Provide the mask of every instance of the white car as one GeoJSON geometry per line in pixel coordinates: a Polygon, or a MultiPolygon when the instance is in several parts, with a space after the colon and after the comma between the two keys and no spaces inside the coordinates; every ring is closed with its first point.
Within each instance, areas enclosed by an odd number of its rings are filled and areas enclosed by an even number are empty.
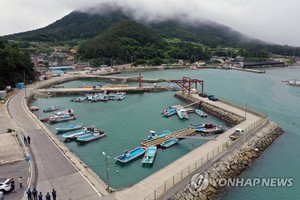
{"type": "Polygon", "coordinates": [[[7,178],[0,178],[0,191],[7,192],[11,190],[11,180],[7,178]]]}

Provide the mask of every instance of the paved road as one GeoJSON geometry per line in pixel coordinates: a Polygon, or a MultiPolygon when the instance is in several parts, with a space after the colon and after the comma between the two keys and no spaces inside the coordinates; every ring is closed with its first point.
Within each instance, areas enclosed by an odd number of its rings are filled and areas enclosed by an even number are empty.
{"type": "MultiPolygon", "coordinates": [[[[22,90],[14,96],[9,102],[8,107],[10,114],[25,135],[29,135],[31,138],[30,151],[31,149],[31,158],[34,162],[33,169],[34,175],[31,184],[31,188],[35,187],[44,194],[49,191],[50,192],[53,188],[57,191],[58,199],[64,200],[69,199],[93,200],[98,199],[100,195],[94,188],[71,163],[42,130],[28,114],[23,106],[22,101],[25,94],[25,90],[22,90]]],[[[30,88],[28,88],[27,93],[29,92],[30,88]]]]}

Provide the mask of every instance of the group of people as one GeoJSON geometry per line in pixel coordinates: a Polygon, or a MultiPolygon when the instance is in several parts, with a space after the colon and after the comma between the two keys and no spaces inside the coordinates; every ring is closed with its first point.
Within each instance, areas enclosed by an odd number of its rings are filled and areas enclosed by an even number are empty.
{"type": "Polygon", "coordinates": [[[30,144],[31,139],[30,136],[27,136],[27,138],[24,134],[24,143],[26,144],[30,144]]]}
{"type": "MultiPolygon", "coordinates": [[[[43,200],[43,196],[42,192],[37,193],[39,192],[35,189],[37,188],[35,188],[31,191],[29,188],[26,192],[28,200],[43,200]]],[[[45,200],[51,200],[51,196],[52,194],[52,199],[55,200],[56,200],[56,196],[57,196],[55,189],[52,189],[51,195],[50,196],[50,192],[47,192],[46,196],[45,194],[45,200]]]]}
{"type": "MultiPolygon", "coordinates": [[[[13,178],[12,177],[10,181],[11,185],[11,191],[14,192],[15,192],[15,182],[13,178]]],[[[23,182],[22,177],[19,177],[18,179],[20,189],[21,188],[23,188],[23,182]]]]}

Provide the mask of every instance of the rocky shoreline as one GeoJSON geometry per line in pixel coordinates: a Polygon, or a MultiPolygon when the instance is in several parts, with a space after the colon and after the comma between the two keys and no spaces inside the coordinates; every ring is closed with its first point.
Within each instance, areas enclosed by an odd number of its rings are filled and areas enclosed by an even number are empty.
{"type": "Polygon", "coordinates": [[[266,126],[256,133],[255,135],[242,145],[240,149],[236,149],[230,152],[224,157],[220,160],[216,162],[206,171],[199,174],[195,174],[192,178],[190,183],[186,185],[184,189],[178,192],[170,199],[175,200],[193,200],[195,199],[200,200],[213,199],[217,199],[219,195],[226,187],[218,180],[226,180],[233,179],[238,176],[254,162],[266,148],[272,144],[284,131],[274,122],[269,122],[266,126]]]}

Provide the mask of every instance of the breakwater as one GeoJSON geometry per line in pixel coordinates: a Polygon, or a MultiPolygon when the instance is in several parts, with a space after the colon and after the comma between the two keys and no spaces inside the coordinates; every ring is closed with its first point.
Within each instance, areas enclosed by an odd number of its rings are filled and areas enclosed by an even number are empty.
{"type": "Polygon", "coordinates": [[[201,109],[207,113],[224,121],[229,124],[229,125],[234,126],[240,123],[245,120],[245,117],[244,116],[240,116],[227,110],[221,108],[213,105],[204,101],[202,101],[193,97],[192,95],[188,93],[178,92],[175,95],[175,97],[181,100],[189,103],[198,102],[200,102],[196,104],[193,106],[201,109]]]}
{"type": "Polygon", "coordinates": [[[205,171],[196,174],[191,178],[191,182],[185,186],[182,190],[176,193],[171,199],[189,200],[198,199],[200,200],[205,199],[217,199],[219,195],[226,187],[224,184],[224,180],[231,180],[238,176],[253,163],[266,148],[272,144],[274,140],[278,138],[284,131],[274,122],[269,122],[265,127],[261,129],[252,137],[248,141],[243,144],[238,146],[230,151],[222,158],[218,161],[213,164],[205,171]]]}

